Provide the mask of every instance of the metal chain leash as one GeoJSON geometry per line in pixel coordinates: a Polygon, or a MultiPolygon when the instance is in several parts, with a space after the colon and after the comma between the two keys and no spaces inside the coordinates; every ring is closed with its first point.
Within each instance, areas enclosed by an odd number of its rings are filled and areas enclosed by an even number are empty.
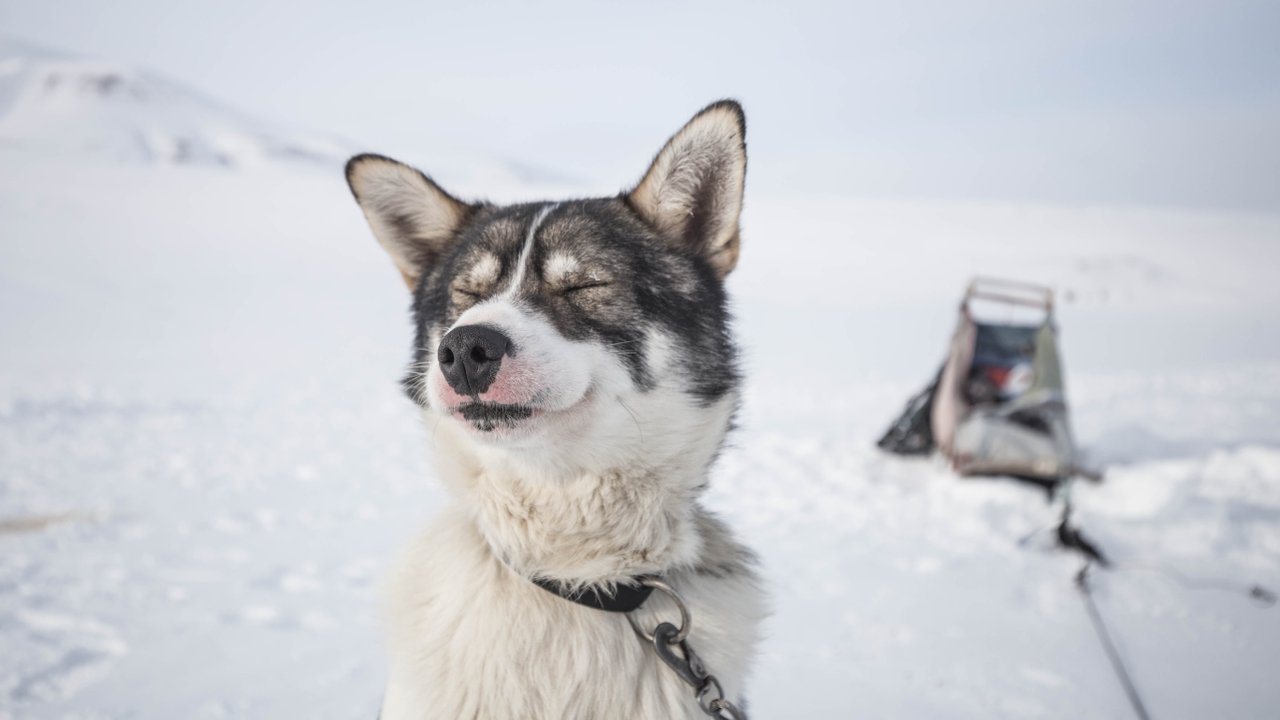
{"type": "Polygon", "coordinates": [[[724,692],[717,678],[708,671],[687,640],[691,627],[691,616],[682,598],[667,584],[659,580],[648,578],[642,581],[644,585],[663,592],[674,601],[681,615],[681,625],[677,627],[668,622],[660,622],[651,633],[639,625],[633,613],[628,613],[627,617],[636,633],[653,647],[658,657],[694,690],[694,697],[700,708],[707,716],[724,720],[746,720],[746,715],[724,696],[724,692]]]}

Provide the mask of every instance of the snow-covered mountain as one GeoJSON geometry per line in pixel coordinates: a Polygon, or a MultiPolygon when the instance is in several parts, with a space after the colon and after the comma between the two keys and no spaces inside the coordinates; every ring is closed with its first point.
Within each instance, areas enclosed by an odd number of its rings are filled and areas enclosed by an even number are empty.
{"type": "Polygon", "coordinates": [[[127,163],[240,166],[278,160],[336,162],[349,154],[350,148],[336,140],[288,131],[243,114],[174,81],[148,71],[112,61],[91,59],[35,47],[15,40],[0,38],[0,146],[44,153],[85,154],[127,163]]]}

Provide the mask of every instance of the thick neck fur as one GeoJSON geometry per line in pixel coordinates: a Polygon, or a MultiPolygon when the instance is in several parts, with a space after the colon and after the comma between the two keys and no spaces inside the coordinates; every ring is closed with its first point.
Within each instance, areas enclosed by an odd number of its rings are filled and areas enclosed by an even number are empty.
{"type": "Polygon", "coordinates": [[[638,575],[659,573],[674,566],[691,564],[699,554],[701,542],[693,526],[691,494],[670,487],[656,470],[631,468],[569,478],[551,483],[491,472],[478,475],[472,497],[475,521],[495,554],[524,576],[553,578],[574,585],[606,585],[638,575]]]}
{"type": "Polygon", "coordinates": [[[619,453],[625,460],[583,470],[590,463],[542,462],[525,451],[483,448],[458,428],[450,428],[437,446],[442,472],[463,503],[493,554],[521,575],[558,580],[572,587],[601,586],[606,588],[639,575],[661,574],[670,569],[695,564],[702,550],[694,500],[706,485],[708,468],[723,439],[734,400],[697,413],[685,427],[652,428],[644,442],[619,453]]]}

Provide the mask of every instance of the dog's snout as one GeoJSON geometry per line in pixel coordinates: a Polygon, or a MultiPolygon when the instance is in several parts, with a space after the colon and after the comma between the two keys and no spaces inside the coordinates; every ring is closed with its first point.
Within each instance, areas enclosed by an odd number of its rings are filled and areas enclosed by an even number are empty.
{"type": "Polygon", "coordinates": [[[454,329],[445,335],[439,346],[437,357],[442,373],[449,384],[458,394],[477,395],[485,392],[496,378],[502,358],[512,353],[512,344],[509,338],[497,329],[483,325],[465,325],[454,329]]]}

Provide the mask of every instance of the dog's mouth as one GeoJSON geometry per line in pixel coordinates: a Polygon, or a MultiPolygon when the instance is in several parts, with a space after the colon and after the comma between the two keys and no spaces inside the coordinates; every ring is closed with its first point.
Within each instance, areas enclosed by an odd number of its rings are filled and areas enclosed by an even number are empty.
{"type": "Polygon", "coordinates": [[[512,428],[535,415],[535,408],[527,405],[486,403],[482,402],[472,402],[453,407],[452,412],[482,432],[492,432],[499,429],[512,428]]]}
{"type": "Polygon", "coordinates": [[[536,424],[532,420],[553,421],[563,421],[569,418],[580,417],[582,412],[588,405],[594,393],[589,391],[577,401],[565,408],[548,408],[533,404],[487,402],[475,399],[450,407],[448,412],[456,419],[465,423],[478,432],[511,438],[513,430],[522,433],[536,424]]]}

